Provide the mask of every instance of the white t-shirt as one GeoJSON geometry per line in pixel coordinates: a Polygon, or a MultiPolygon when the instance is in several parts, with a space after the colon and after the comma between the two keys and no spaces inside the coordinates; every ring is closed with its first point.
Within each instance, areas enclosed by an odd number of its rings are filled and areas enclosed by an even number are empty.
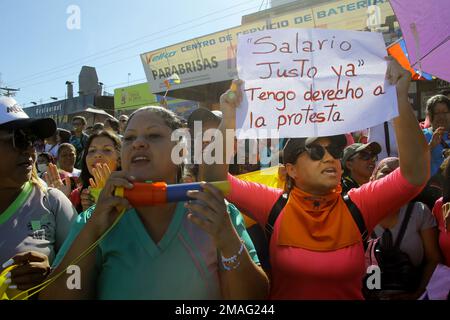
{"type": "Polygon", "coordinates": [[[74,177],[79,178],[80,174],[81,174],[81,170],[76,168],[74,168],[72,172],[69,174],[74,177]]]}
{"type": "MultiPolygon", "coordinates": [[[[427,206],[420,202],[416,202],[412,210],[410,219],[408,222],[404,236],[400,244],[400,250],[408,254],[414,266],[418,266],[422,263],[424,256],[424,247],[421,236],[421,230],[432,228],[437,226],[437,222],[427,206]]],[[[405,205],[400,210],[397,223],[394,227],[390,229],[393,241],[395,242],[400,231],[401,225],[406,213],[407,205],[405,205]]],[[[377,225],[374,230],[377,237],[381,237],[385,229],[379,225],[377,225]]]]}

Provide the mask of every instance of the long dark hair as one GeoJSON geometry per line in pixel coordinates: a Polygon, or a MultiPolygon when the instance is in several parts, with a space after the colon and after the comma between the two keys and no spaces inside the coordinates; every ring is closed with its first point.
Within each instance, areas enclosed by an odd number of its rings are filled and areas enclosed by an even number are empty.
{"type": "MultiPolygon", "coordinates": [[[[133,117],[140,112],[147,111],[145,112],[150,112],[157,115],[163,120],[167,127],[174,131],[178,129],[186,127],[185,122],[178,116],[173,112],[169,110],[159,106],[148,106],[135,110],[130,116],[128,120],[127,125],[125,128],[125,132],[133,117]]],[[[177,172],[177,183],[180,183],[182,180],[184,168],[184,163],[178,165],[177,172]]]]}
{"type": "MultiPolygon", "coordinates": [[[[94,177],[90,173],[86,162],[86,158],[88,153],[88,150],[93,140],[98,137],[105,137],[109,139],[113,142],[115,148],[120,156],[121,142],[119,137],[111,131],[104,130],[97,133],[90,135],[86,145],[83,153],[81,171],[80,178],[82,186],[82,190],[90,186],[89,179],[94,177]]],[[[117,170],[120,170],[120,158],[118,158],[117,170]]]]}

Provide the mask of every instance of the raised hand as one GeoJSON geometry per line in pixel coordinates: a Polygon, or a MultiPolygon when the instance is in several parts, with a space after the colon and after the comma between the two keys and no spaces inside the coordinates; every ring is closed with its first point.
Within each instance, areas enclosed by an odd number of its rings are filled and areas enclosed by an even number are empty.
{"type": "Polygon", "coordinates": [[[105,163],[101,164],[97,163],[95,168],[92,169],[93,174],[94,178],[90,178],[89,181],[91,187],[100,189],[104,187],[106,183],[107,180],[111,174],[111,172],[109,166],[105,163]]]}
{"type": "Polygon", "coordinates": [[[389,62],[387,67],[386,74],[386,81],[387,79],[391,85],[396,85],[397,93],[398,96],[407,97],[410,83],[411,79],[411,73],[407,70],[402,67],[394,58],[390,57],[386,57],[386,60],[389,62]]]}
{"type": "Polygon", "coordinates": [[[225,93],[221,95],[220,100],[221,109],[223,116],[223,120],[225,123],[227,129],[235,129],[235,116],[236,108],[241,104],[242,100],[242,90],[243,80],[233,80],[231,87],[225,93]]]}
{"type": "Polygon", "coordinates": [[[438,127],[433,133],[431,141],[429,143],[430,150],[434,148],[441,143],[442,137],[444,136],[445,132],[445,128],[443,127],[438,127]]]}
{"type": "Polygon", "coordinates": [[[68,176],[64,178],[64,183],[61,179],[56,165],[49,163],[47,172],[43,175],[43,177],[48,186],[49,187],[53,187],[58,189],[64,193],[67,197],[69,196],[72,190],[70,178],[68,176]]]}
{"type": "Polygon", "coordinates": [[[111,174],[109,167],[106,163],[102,164],[98,163],[95,168],[94,167],[92,171],[94,178],[89,178],[90,187],[87,189],[83,189],[80,195],[82,210],[86,210],[93,205],[94,205],[101,189],[105,186],[107,180],[111,174]],[[96,189],[95,192],[91,189],[96,189]]]}

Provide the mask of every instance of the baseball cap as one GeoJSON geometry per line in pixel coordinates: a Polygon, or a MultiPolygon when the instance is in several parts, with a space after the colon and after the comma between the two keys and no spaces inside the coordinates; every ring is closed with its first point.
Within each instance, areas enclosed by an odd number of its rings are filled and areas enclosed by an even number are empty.
{"type": "Polygon", "coordinates": [[[290,163],[295,163],[296,160],[299,154],[299,150],[300,150],[314,143],[321,138],[326,138],[330,139],[331,143],[340,147],[343,148],[346,146],[347,140],[345,135],[337,135],[333,136],[320,137],[298,138],[291,138],[287,141],[283,150],[283,164],[290,163]]]}
{"type": "Polygon", "coordinates": [[[198,121],[207,122],[212,121],[220,123],[222,119],[222,112],[217,110],[212,111],[206,108],[202,107],[200,107],[193,111],[188,118],[188,127],[193,129],[194,125],[194,121],[198,121]]]}
{"type": "Polygon", "coordinates": [[[10,130],[27,128],[31,130],[37,136],[42,139],[52,136],[56,130],[56,124],[53,119],[49,118],[31,118],[25,113],[20,105],[16,101],[16,100],[10,97],[2,96],[0,99],[0,129],[10,130]]]}
{"type": "Polygon", "coordinates": [[[357,153],[366,150],[372,154],[377,155],[382,151],[380,144],[376,142],[372,142],[365,144],[359,143],[355,143],[348,146],[344,149],[344,154],[342,160],[342,161],[343,166],[346,162],[348,160],[357,153]]]}

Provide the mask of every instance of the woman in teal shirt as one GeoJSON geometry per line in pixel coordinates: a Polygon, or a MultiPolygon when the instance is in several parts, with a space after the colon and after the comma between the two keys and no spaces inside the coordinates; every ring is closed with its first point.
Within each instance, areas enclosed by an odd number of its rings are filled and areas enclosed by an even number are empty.
{"type": "Polygon", "coordinates": [[[115,187],[131,188],[131,183],[141,181],[163,181],[169,184],[177,183],[181,177],[181,167],[172,163],[171,154],[176,142],[171,140],[172,132],[182,127],[182,122],[171,112],[161,107],[146,107],[138,110],[130,116],[124,136],[121,153],[122,171],[112,173],[101,193],[96,207],[82,216],[87,222],[52,275],[63,271],[107,230],[123,210],[127,210],[115,226],[92,252],[77,263],[81,275],[80,290],[68,290],[66,283],[69,275],[64,274],[56,280],[41,294],[41,298],[56,299],[261,299],[268,296],[268,279],[260,267],[253,262],[242,240],[245,231],[234,226],[239,223],[237,215],[229,214],[222,193],[209,184],[204,185],[204,191],[190,191],[189,195],[194,199],[202,201],[203,205],[196,202],[182,203],[169,203],[165,205],[131,208],[126,199],[114,196],[115,187]]]}

